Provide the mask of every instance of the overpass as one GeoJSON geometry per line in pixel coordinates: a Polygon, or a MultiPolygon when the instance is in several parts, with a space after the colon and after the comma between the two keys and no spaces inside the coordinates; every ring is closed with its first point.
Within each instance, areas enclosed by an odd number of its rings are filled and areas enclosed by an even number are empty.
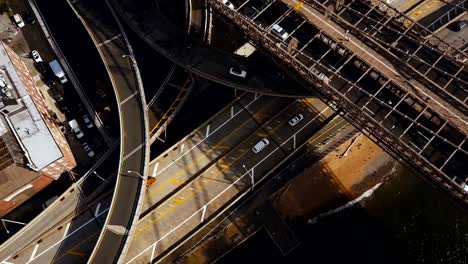
{"type": "Polygon", "coordinates": [[[70,5],[76,13],[92,38],[106,67],[116,95],[120,120],[120,132],[121,136],[119,168],[114,192],[102,230],[97,240],[96,245],[88,261],[90,263],[112,263],[117,262],[121,255],[125,255],[127,245],[127,238],[132,235],[134,226],[138,219],[138,211],[144,190],[146,179],[128,172],[134,171],[142,175],[147,175],[147,167],[149,160],[149,150],[148,121],[144,91],[136,60],[133,56],[132,48],[119,22],[110,12],[97,14],[95,10],[106,10],[106,3],[101,1],[77,1],[73,3],[69,1],[70,5]]]}
{"type": "Polygon", "coordinates": [[[255,44],[269,52],[282,63],[298,73],[310,83],[312,89],[319,91],[321,97],[326,103],[342,112],[343,116],[355,126],[363,131],[381,146],[417,169],[433,182],[444,188],[465,204],[468,202],[467,193],[463,188],[468,176],[463,164],[468,158],[468,148],[466,122],[466,117],[416,81],[402,76],[392,68],[392,63],[370,49],[355,36],[325,17],[329,16],[321,8],[316,9],[297,1],[269,1],[263,5],[258,3],[264,1],[231,1],[239,8],[232,10],[216,0],[206,0],[212,8],[239,27],[255,44]],[[297,46],[288,49],[288,43],[279,39],[269,32],[273,23],[282,23],[297,41],[297,46]],[[256,14],[242,13],[255,5],[256,14]]]}
{"type": "Polygon", "coordinates": [[[306,89],[294,79],[287,76],[277,74],[285,70],[274,66],[273,61],[265,61],[261,62],[262,67],[259,67],[259,62],[210,47],[202,43],[202,41],[190,36],[179,27],[172,23],[160,10],[156,1],[150,0],[139,1],[123,0],[111,0],[113,6],[132,29],[154,49],[176,63],[178,65],[187,69],[193,73],[209,80],[237,89],[271,95],[294,97],[306,97],[311,95],[310,91],[306,89]],[[242,65],[248,73],[246,78],[240,78],[229,74],[230,67],[242,65]]]}

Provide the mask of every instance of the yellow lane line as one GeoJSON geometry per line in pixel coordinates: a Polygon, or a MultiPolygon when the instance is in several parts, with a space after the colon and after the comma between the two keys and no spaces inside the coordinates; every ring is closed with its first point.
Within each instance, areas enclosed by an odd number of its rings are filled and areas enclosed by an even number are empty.
{"type": "MultiPolygon", "coordinates": [[[[133,238],[138,237],[144,231],[158,222],[171,212],[181,205],[183,203],[200,191],[204,189],[207,185],[221,175],[225,171],[230,168],[234,164],[249,151],[243,152],[230,163],[225,162],[221,161],[217,163],[219,165],[223,163],[227,165],[223,166],[219,166],[223,169],[204,182],[197,188],[190,193],[190,194],[186,196],[182,199],[178,198],[177,203],[173,205],[168,209],[162,213],[155,219],[147,223],[141,228],[140,228],[134,233],[133,238]]],[[[295,105],[293,101],[289,106],[278,112],[277,116],[281,115],[284,112],[292,106],[295,105]]],[[[271,135],[279,128],[285,124],[281,123],[271,130],[271,135]]]]}
{"type": "MultiPolygon", "coordinates": [[[[168,180],[162,184],[145,196],[144,201],[145,201],[153,196],[164,188],[171,183],[172,179],[173,180],[184,173],[206,157],[223,143],[236,133],[242,128],[249,123],[253,121],[253,120],[251,117],[242,124],[230,133],[219,142],[213,147],[212,147],[205,153],[204,153],[199,157],[193,161],[186,167],[177,172],[177,173],[168,180]]],[[[255,114],[252,116],[256,117],[269,116],[258,113],[259,112],[270,106],[275,101],[273,100],[264,106],[255,114]]]]}
{"type": "Polygon", "coordinates": [[[152,134],[159,126],[161,122],[165,120],[169,116],[169,112],[170,112],[174,109],[175,104],[181,100],[177,100],[180,96],[186,89],[185,90],[186,85],[190,82],[190,78],[188,78],[181,89],[180,90],[176,98],[177,99],[173,101],[171,105],[161,118],[153,128],[150,132],[149,134],[152,134]]]}

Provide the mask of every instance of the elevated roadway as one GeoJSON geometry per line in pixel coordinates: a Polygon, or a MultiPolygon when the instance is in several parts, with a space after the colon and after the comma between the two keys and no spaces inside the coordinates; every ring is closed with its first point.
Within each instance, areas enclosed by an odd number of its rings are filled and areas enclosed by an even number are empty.
{"type": "Polygon", "coordinates": [[[120,121],[121,137],[120,156],[117,181],[107,216],[93,251],[87,262],[92,263],[116,263],[125,252],[128,239],[133,234],[133,227],[138,219],[138,211],[146,180],[135,173],[128,173],[128,171],[134,171],[142,175],[147,175],[147,165],[149,161],[148,122],[143,86],[131,47],[119,22],[104,1],[81,0],[69,2],[92,38],[106,67],[117,98],[120,121]]]}
{"type": "MultiPolygon", "coordinates": [[[[278,98],[262,97],[261,108],[247,110],[252,117],[239,124],[242,119],[232,123],[233,129],[219,131],[221,134],[201,143],[206,135],[206,126],[201,127],[192,133],[193,141],[188,151],[200,142],[200,147],[211,147],[202,152],[196,149],[191,155],[180,158],[181,154],[177,151],[188,142],[186,138],[171,148],[171,152],[163,154],[156,162],[166,162],[158,164],[163,170],[157,173],[160,185],[152,192],[155,206],[141,218],[132,240],[130,248],[125,259],[125,263],[146,263],[156,260],[169,250],[179,245],[180,241],[190,235],[221,212],[225,210],[267,177],[273,169],[277,167],[294,153],[334,116],[334,111],[316,98],[288,101],[280,109],[276,108],[278,98]],[[270,143],[263,150],[256,154],[252,151],[252,147],[263,138],[267,138],[270,143]],[[289,126],[288,121],[297,113],[303,113],[304,119],[294,126],[289,126]],[[173,159],[177,159],[178,166],[170,166],[173,159]],[[219,157],[216,152],[222,152],[219,157]],[[215,152],[209,149],[214,148],[215,152]]],[[[222,121],[230,111],[229,109],[215,119],[222,121]]],[[[247,103],[249,98],[242,98],[238,103],[247,103]]]]}
{"type": "Polygon", "coordinates": [[[305,88],[295,80],[289,77],[279,74],[283,69],[278,68],[270,61],[261,63],[261,68],[258,62],[207,46],[197,39],[192,37],[168,20],[158,7],[156,1],[150,0],[141,0],[137,1],[127,0],[111,0],[115,8],[131,28],[154,49],[179,65],[202,77],[227,86],[242,90],[271,95],[276,95],[294,97],[304,97],[311,96],[311,92],[305,88]],[[247,72],[246,78],[240,78],[228,73],[232,66],[243,66],[247,72]]]}
{"type": "Polygon", "coordinates": [[[395,73],[390,62],[386,65],[379,55],[365,49],[358,39],[330,21],[326,20],[325,15],[297,0],[292,7],[278,1],[270,1],[259,9],[255,15],[244,13],[247,7],[264,1],[241,1],[244,5],[234,2],[243,8],[231,10],[218,0],[207,0],[213,9],[240,27],[252,41],[270,52],[280,61],[294,70],[310,83],[314,90],[319,91],[322,99],[332,107],[340,110],[345,118],[372,137],[380,146],[404,160],[465,204],[468,204],[467,192],[463,188],[468,177],[463,165],[468,156],[467,123],[465,116],[458,113],[425,90],[395,73]],[[291,49],[287,43],[269,32],[274,23],[282,25],[290,32],[290,37],[297,38],[297,46],[291,49]]]}

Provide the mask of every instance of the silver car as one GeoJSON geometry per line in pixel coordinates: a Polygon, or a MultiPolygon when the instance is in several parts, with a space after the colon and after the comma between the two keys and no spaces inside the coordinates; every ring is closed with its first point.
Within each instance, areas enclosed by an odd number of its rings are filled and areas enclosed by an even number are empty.
{"type": "Polygon", "coordinates": [[[269,140],[266,138],[264,138],[261,140],[256,144],[255,145],[252,149],[252,151],[256,154],[263,150],[269,143],[269,140]]]}
{"type": "Polygon", "coordinates": [[[302,114],[301,115],[300,113],[296,115],[288,121],[288,122],[290,126],[294,126],[300,122],[304,118],[302,114]]]}

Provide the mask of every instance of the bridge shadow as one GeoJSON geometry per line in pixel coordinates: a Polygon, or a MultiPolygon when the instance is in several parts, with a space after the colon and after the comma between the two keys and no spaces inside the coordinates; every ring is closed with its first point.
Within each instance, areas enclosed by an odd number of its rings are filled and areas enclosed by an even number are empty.
{"type": "MultiPolygon", "coordinates": [[[[240,256],[250,255],[249,261],[253,260],[257,254],[263,259],[275,260],[274,264],[283,259],[285,264],[290,257],[298,261],[298,255],[321,247],[311,245],[323,239],[309,241],[311,233],[316,236],[317,229],[311,227],[311,220],[324,213],[341,206],[359,197],[363,193],[388,177],[393,177],[393,160],[391,166],[384,166],[351,185],[343,186],[343,175],[337,176],[331,168],[321,158],[328,155],[337,156],[337,148],[350,138],[346,137],[337,142],[325,152],[316,153],[315,148],[306,149],[291,158],[297,166],[283,166],[274,172],[275,177],[263,185],[258,187],[259,191],[243,199],[236,204],[235,209],[222,214],[219,221],[210,222],[206,227],[182,246],[163,259],[161,263],[188,263],[197,259],[203,259],[210,263],[215,260],[219,263],[237,263],[241,260],[240,256]],[[225,258],[217,259],[231,248],[239,246],[225,258]],[[267,237],[260,242],[255,237],[267,237]],[[251,244],[251,240],[258,241],[251,244]],[[282,256],[289,254],[288,258],[282,256]],[[259,252],[265,252],[265,256],[259,252]]],[[[350,239],[356,239],[361,229],[344,226],[338,226],[328,239],[323,240],[329,248],[323,249],[323,253],[341,247],[345,244],[349,247],[343,254],[351,254],[352,258],[362,253],[352,252],[360,246],[350,243],[350,239]],[[337,247],[331,247],[334,242],[337,247]]],[[[357,224],[370,230],[380,230],[383,226],[361,209],[360,204],[356,204],[349,210],[357,210],[363,220],[357,224]]],[[[379,249],[376,253],[364,256],[363,260],[371,259],[387,249],[374,245],[379,249]]],[[[380,232],[382,244],[394,239],[384,233],[380,232]]],[[[373,238],[378,238],[377,232],[373,238]]]]}

